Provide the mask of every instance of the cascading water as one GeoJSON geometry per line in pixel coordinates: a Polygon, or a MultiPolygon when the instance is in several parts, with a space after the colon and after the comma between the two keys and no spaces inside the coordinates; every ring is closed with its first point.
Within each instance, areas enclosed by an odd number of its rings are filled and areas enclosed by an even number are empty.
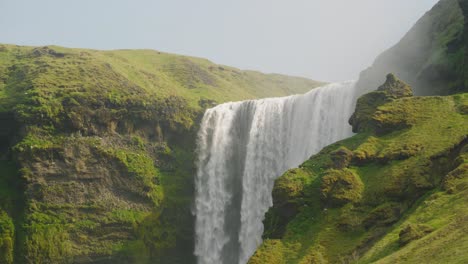
{"type": "Polygon", "coordinates": [[[325,146],[352,135],[348,120],[354,108],[355,91],[354,82],[346,82],[317,88],[303,95],[228,103],[220,105],[206,111],[198,135],[198,168],[195,184],[196,188],[195,209],[196,221],[195,225],[196,237],[195,253],[199,264],[245,264],[262,242],[263,222],[266,211],[272,206],[272,191],[275,179],[289,169],[296,167],[325,146]]]}

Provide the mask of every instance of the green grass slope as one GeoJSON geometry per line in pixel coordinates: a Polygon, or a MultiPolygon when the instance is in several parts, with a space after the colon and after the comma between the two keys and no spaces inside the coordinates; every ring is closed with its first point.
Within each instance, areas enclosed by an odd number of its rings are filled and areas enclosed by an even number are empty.
{"type": "MultiPolygon", "coordinates": [[[[23,73],[42,90],[51,89],[50,93],[59,90],[63,93],[70,90],[77,92],[107,92],[109,97],[121,97],[139,88],[151,96],[162,98],[177,96],[182,97],[187,100],[190,106],[198,107],[201,100],[214,100],[219,103],[229,101],[235,101],[265,97],[282,96],[306,92],[322,83],[303,78],[286,76],[277,74],[264,74],[253,71],[244,71],[234,68],[215,64],[205,59],[176,55],[150,50],[125,50],[103,51],[80,49],[72,49],[54,46],[46,47],[30,47],[7,45],[0,45],[0,61],[2,76],[16,74],[17,78],[23,73]]],[[[1,87],[7,87],[1,90],[0,98],[5,98],[8,91],[8,83],[3,82],[1,87]]]]}
{"type": "Polygon", "coordinates": [[[350,121],[358,134],[354,136],[325,148],[296,169],[291,170],[277,180],[273,191],[274,205],[267,215],[265,221],[264,243],[250,260],[250,264],[265,263],[465,263],[468,259],[468,145],[468,93],[450,96],[420,97],[388,97],[376,104],[375,98],[384,92],[379,90],[361,97],[354,116],[350,121]]]}
{"type": "Polygon", "coordinates": [[[205,108],[220,102],[303,93],[321,84],[315,81],[279,75],[269,75],[213,64],[206,60],[146,50],[101,51],[55,47],[24,47],[0,44],[0,263],[193,263],[193,217],[190,210],[193,194],[194,154],[197,125],[205,108]]]}

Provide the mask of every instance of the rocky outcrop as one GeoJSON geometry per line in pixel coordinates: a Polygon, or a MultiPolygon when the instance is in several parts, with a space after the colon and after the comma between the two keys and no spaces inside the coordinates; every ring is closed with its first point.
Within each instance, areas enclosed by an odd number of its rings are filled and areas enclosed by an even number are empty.
{"type": "MultiPolygon", "coordinates": [[[[363,132],[377,129],[378,124],[374,114],[375,114],[379,106],[397,99],[414,96],[410,86],[397,78],[394,74],[388,74],[385,83],[378,88],[377,91],[371,92],[360,97],[357,102],[356,109],[349,121],[353,128],[353,132],[363,132]]],[[[380,128],[382,128],[382,124],[380,124],[380,128]]]]}
{"type": "Polygon", "coordinates": [[[343,169],[349,166],[351,161],[353,158],[353,152],[349,150],[349,149],[345,147],[342,147],[337,150],[332,153],[331,152],[332,167],[335,169],[343,169]]]}
{"type": "Polygon", "coordinates": [[[413,96],[413,92],[410,86],[397,78],[394,74],[391,73],[387,75],[385,83],[378,88],[377,91],[380,91],[385,93],[388,98],[395,99],[406,97],[410,97],[413,96]]]}
{"type": "Polygon", "coordinates": [[[325,205],[336,206],[341,206],[347,203],[356,203],[362,198],[362,194],[364,186],[360,178],[353,171],[346,169],[340,170],[328,170],[323,176],[321,186],[321,195],[325,205]]]}
{"type": "Polygon", "coordinates": [[[406,226],[400,231],[399,236],[399,244],[400,246],[404,246],[413,241],[421,238],[432,232],[434,230],[431,226],[419,224],[420,225],[409,224],[406,226]]]}

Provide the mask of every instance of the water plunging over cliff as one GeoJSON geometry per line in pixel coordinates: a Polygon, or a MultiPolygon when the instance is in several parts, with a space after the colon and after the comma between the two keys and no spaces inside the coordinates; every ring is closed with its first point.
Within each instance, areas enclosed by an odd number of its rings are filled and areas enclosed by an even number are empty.
{"type": "Polygon", "coordinates": [[[245,264],[262,241],[264,215],[273,202],[271,194],[275,179],[289,169],[296,167],[325,146],[351,135],[351,128],[348,124],[348,119],[353,112],[355,95],[354,82],[346,82],[317,88],[304,95],[229,103],[223,104],[207,110],[204,116],[198,136],[198,169],[195,183],[196,189],[195,207],[196,221],[195,225],[196,235],[195,253],[199,264],[245,264]]]}

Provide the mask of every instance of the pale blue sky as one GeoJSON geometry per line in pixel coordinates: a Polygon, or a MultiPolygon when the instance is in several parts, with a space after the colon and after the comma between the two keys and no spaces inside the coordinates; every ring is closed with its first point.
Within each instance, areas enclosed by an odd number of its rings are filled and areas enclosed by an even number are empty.
{"type": "Polygon", "coordinates": [[[421,16],[435,4],[437,0],[232,0],[62,0],[0,0],[0,43],[27,45],[56,45],[97,49],[146,48],[207,58],[217,63],[241,68],[303,76],[320,80],[333,81],[357,78],[359,71],[371,64],[375,56],[398,41],[421,16]]]}

